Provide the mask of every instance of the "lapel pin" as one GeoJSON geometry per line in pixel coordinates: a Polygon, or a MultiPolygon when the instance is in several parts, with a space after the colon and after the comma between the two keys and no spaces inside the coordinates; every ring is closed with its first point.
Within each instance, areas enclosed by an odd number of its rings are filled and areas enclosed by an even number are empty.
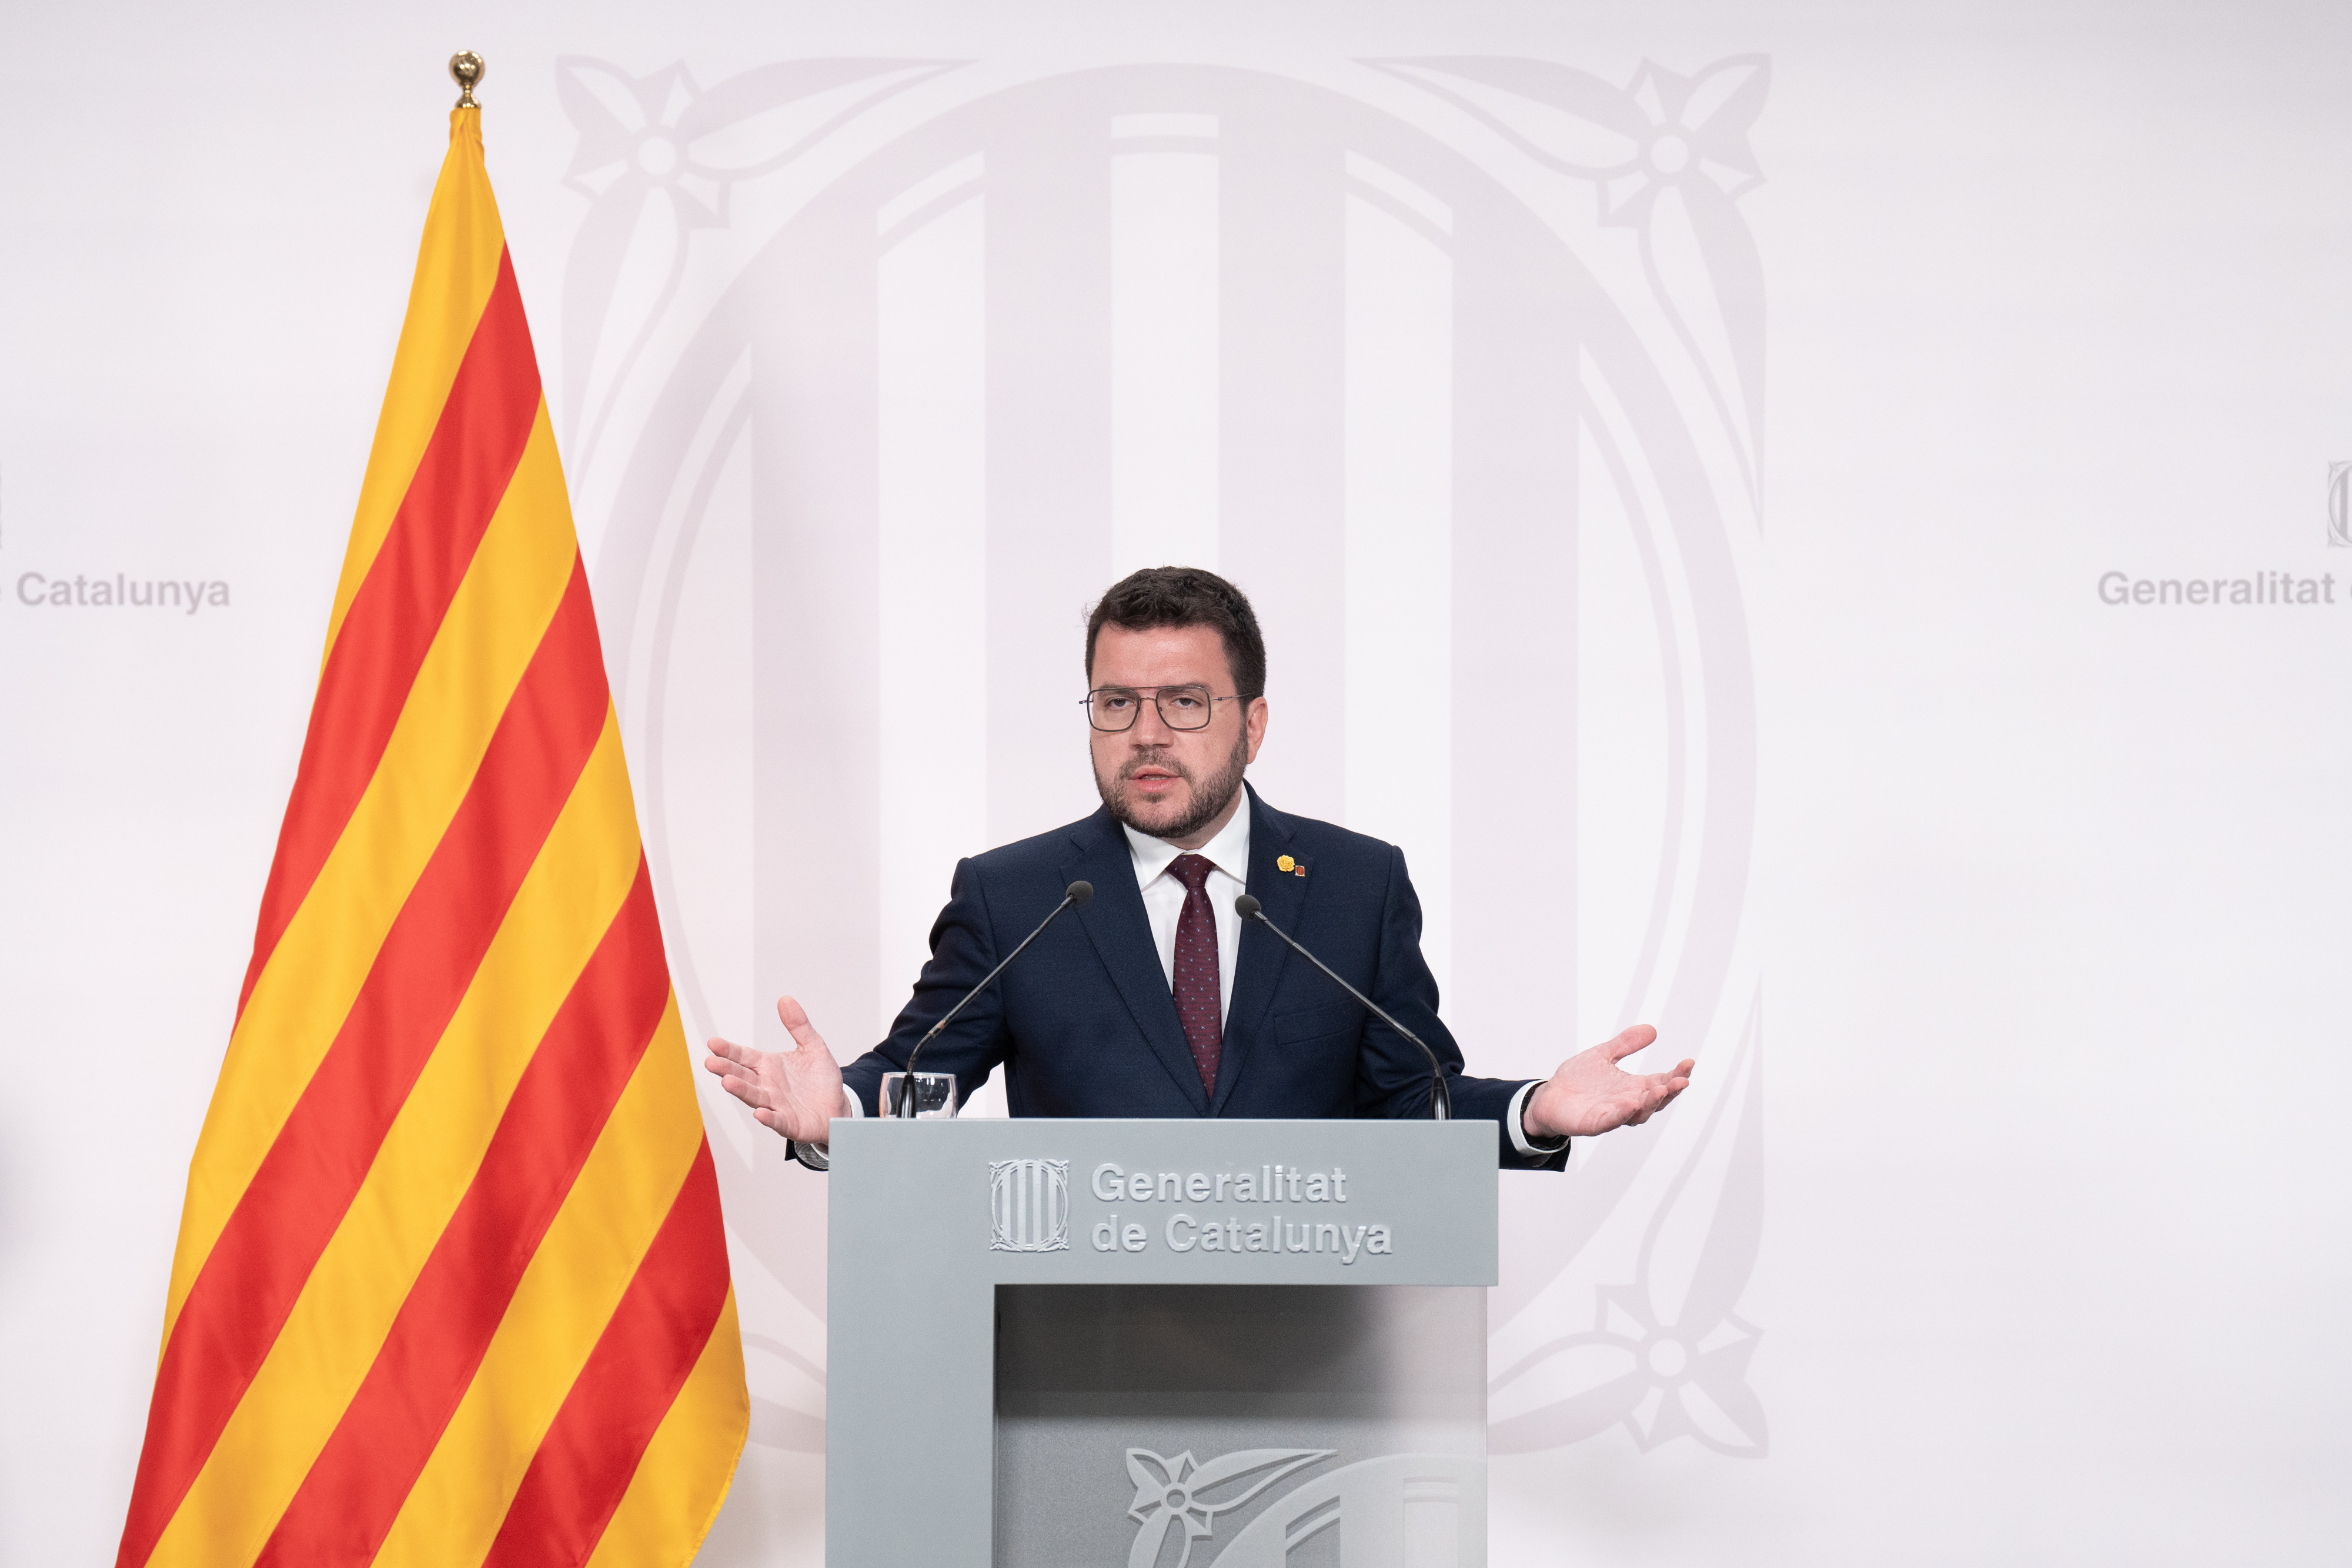
{"type": "Polygon", "coordinates": [[[1297,863],[1292,856],[1285,854],[1277,858],[1276,864],[1277,870],[1284,873],[1288,873],[1293,871],[1297,863]]]}

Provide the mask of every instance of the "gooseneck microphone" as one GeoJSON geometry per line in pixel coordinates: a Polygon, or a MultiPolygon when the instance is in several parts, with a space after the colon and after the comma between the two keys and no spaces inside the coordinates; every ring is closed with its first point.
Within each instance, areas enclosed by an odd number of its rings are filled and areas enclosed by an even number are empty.
{"type": "Polygon", "coordinates": [[[907,1061],[901,1104],[896,1113],[899,1118],[913,1119],[917,1113],[918,1097],[915,1086],[916,1062],[921,1050],[1013,963],[1028,946],[1066,909],[1087,907],[1095,893],[1090,883],[1081,880],[1068,883],[1062,901],[992,969],[972,988],[915,1043],[907,1061]]]}
{"type": "Polygon", "coordinates": [[[1430,1046],[1329,967],[1306,947],[1275,924],[1264,913],[1260,900],[1244,893],[1234,901],[1234,911],[1244,921],[1255,920],[1281,939],[1396,1032],[1421,1049],[1429,1061],[1433,1075],[1431,1106],[1432,1120],[1451,1121],[1452,1117],[1450,1092],[1443,1069],[1430,1046]]]}

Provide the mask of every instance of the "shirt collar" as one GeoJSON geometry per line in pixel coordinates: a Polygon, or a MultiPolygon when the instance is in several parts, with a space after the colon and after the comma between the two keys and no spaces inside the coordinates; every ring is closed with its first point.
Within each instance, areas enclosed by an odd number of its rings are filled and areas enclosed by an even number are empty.
{"type": "MultiPolygon", "coordinates": [[[[1216,869],[1245,885],[1248,880],[1247,864],[1253,804],[1245,793],[1232,819],[1211,841],[1195,852],[1210,861],[1216,869]]],[[[1149,885],[1164,873],[1177,856],[1187,852],[1164,840],[1144,834],[1122,822],[1120,827],[1129,847],[1139,887],[1149,885]]]]}

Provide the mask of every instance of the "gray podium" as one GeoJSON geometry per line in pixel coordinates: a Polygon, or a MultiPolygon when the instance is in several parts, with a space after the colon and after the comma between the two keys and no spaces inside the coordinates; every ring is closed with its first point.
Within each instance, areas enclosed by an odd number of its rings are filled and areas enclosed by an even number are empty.
{"type": "Polygon", "coordinates": [[[1496,1274],[1496,1150],[1492,1123],[990,1120],[835,1122],[830,1197],[827,1561],[837,1568],[1478,1568],[1486,1560],[1486,1290],[1496,1274]]]}

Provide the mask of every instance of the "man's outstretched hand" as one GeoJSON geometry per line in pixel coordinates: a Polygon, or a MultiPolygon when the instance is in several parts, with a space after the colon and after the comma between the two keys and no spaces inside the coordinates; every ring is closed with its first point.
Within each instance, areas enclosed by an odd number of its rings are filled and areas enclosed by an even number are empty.
{"type": "Polygon", "coordinates": [[[829,1142],[829,1124],[843,1109],[843,1081],[839,1065],[795,998],[784,995],[777,1003],[778,1015],[796,1046],[786,1052],[763,1052],[718,1038],[709,1040],[705,1068],[720,1078],[723,1089],[751,1107],[757,1120],[792,1140],[822,1145],[829,1142]]]}
{"type": "Polygon", "coordinates": [[[1657,1039],[1654,1028],[1635,1024],[1610,1041],[1571,1056],[1528,1100],[1524,1118],[1528,1132],[1535,1137],[1591,1136],[1624,1125],[1638,1125],[1661,1110],[1687,1086],[1695,1062],[1687,1058],[1667,1073],[1630,1074],[1617,1064],[1657,1039]]]}

